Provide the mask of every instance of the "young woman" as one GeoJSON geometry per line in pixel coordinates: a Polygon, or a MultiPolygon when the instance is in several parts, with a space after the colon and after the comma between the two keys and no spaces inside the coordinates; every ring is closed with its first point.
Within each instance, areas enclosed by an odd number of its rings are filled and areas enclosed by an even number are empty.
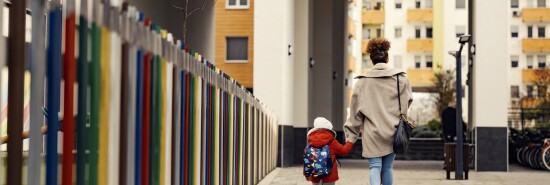
{"type": "Polygon", "coordinates": [[[350,108],[350,115],[344,126],[344,130],[347,142],[355,143],[359,135],[362,134],[362,146],[363,150],[362,155],[369,160],[370,168],[370,184],[376,184],[391,185],[393,180],[393,162],[395,155],[393,152],[393,139],[396,125],[400,122],[400,105],[402,109],[402,114],[406,116],[408,108],[412,102],[412,92],[410,84],[404,72],[400,70],[394,69],[388,65],[388,51],[390,48],[390,42],[385,39],[376,38],[369,41],[367,50],[374,65],[371,69],[364,74],[355,78],[358,80],[353,91],[350,108]],[[398,86],[400,89],[401,106],[398,102],[398,86]],[[396,83],[399,77],[399,84],[396,83]]]}

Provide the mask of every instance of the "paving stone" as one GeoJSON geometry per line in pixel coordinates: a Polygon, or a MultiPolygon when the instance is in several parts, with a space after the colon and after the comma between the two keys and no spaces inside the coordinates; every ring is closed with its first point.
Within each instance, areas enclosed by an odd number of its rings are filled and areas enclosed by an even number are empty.
{"type": "MultiPolygon", "coordinates": [[[[464,185],[545,185],[550,184],[550,171],[539,171],[511,164],[509,172],[480,172],[470,171],[469,176],[469,180],[458,181],[454,180],[446,180],[445,171],[442,169],[443,161],[395,161],[394,166],[394,184],[401,185],[457,185],[455,184],[464,185]]],[[[367,160],[341,160],[342,165],[339,169],[339,174],[340,180],[335,184],[350,185],[369,185],[369,166],[367,160]]],[[[307,185],[312,183],[305,180],[302,174],[302,166],[285,168],[279,168],[271,173],[272,178],[267,178],[259,183],[263,185],[307,185]]],[[[454,178],[454,173],[452,173],[450,178],[454,178]]]]}

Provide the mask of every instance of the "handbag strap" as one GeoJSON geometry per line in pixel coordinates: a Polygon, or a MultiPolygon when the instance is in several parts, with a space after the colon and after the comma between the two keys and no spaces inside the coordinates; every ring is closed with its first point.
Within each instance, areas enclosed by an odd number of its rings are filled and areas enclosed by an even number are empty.
{"type": "Polygon", "coordinates": [[[399,110],[400,116],[404,115],[402,113],[401,104],[400,95],[399,80],[399,74],[396,75],[397,79],[397,87],[396,85],[398,94],[397,97],[398,95],[399,110]]]}

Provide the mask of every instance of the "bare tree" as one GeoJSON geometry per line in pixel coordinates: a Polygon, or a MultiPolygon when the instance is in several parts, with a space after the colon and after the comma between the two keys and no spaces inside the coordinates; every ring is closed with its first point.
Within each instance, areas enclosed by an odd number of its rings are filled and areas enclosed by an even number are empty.
{"type": "Polygon", "coordinates": [[[431,90],[431,92],[435,92],[433,96],[433,100],[436,108],[437,114],[436,112],[437,117],[440,117],[441,112],[450,105],[451,102],[455,101],[456,82],[453,70],[441,70],[434,72],[434,77],[433,79],[434,85],[431,90]]]}
{"type": "Polygon", "coordinates": [[[545,100],[545,102],[548,98],[548,92],[547,90],[550,84],[550,68],[548,67],[544,67],[546,68],[538,69],[534,70],[533,82],[537,87],[539,95],[539,98],[544,98],[545,100]]]}
{"type": "Polygon", "coordinates": [[[184,42],[186,40],[187,26],[187,22],[190,16],[194,13],[198,11],[203,11],[213,7],[217,2],[217,0],[200,0],[203,2],[195,4],[195,0],[181,0],[185,2],[183,6],[178,6],[173,3],[171,3],[172,6],[180,10],[184,13],[183,26],[183,38],[184,42]]]}

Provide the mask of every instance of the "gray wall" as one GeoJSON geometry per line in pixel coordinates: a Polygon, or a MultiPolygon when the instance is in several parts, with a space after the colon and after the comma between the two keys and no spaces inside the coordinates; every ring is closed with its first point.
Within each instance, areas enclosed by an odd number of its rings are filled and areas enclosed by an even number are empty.
{"type": "MultiPolygon", "coordinates": [[[[162,28],[167,30],[173,34],[176,39],[183,40],[183,34],[184,12],[173,7],[170,3],[173,3],[177,6],[183,7],[185,1],[179,0],[129,0],[129,4],[136,6],[138,10],[142,12],[154,22],[160,25],[162,28]]],[[[213,62],[214,56],[214,6],[204,11],[197,11],[190,16],[187,25],[187,35],[186,44],[190,45],[190,47],[202,54],[206,59],[213,62]]],[[[195,7],[200,7],[200,6],[204,0],[195,0],[195,7]]],[[[212,2],[207,0],[207,3],[212,2]]],[[[190,9],[193,9],[190,4],[190,9]]]]}
{"type": "Polygon", "coordinates": [[[345,45],[344,43],[345,17],[347,9],[345,7],[347,1],[319,0],[312,1],[313,11],[312,40],[313,57],[315,61],[315,65],[311,70],[312,75],[310,96],[312,97],[311,104],[311,115],[310,119],[312,122],[315,117],[324,117],[332,122],[335,130],[342,131],[344,118],[344,74],[344,66],[345,62],[344,57],[345,45]],[[333,80],[333,72],[337,74],[333,80]]]}

